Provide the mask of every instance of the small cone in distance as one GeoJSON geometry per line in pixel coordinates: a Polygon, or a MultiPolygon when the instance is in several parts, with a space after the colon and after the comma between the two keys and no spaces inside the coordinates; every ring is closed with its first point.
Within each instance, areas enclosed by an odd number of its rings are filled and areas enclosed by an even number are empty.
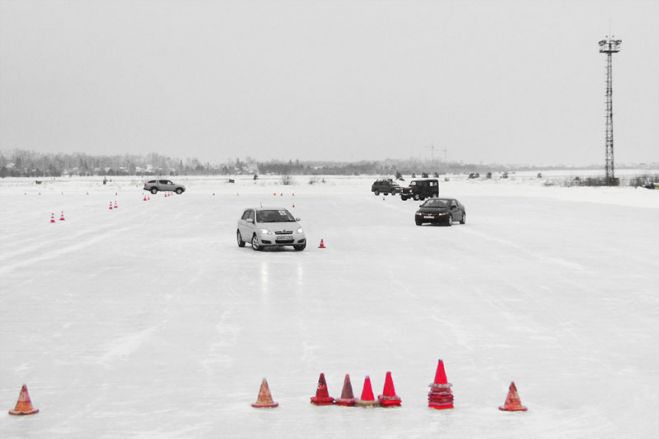
{"type": "Polygon", "coordinates": [[[318,382],[317,386],[316,395],[310,398],[312,404],[319,405],[332,405],[334,402],[334,398],[329,395],[327,385],[325,378],[324,373],[321,373],[318,382]]]}
{"type": "Polygon", "coordinates": [[[455,408],[453,404],[454,398],[451,389],[451,384],[448,383],[443,361],[440,359],[437,366],[434,382],[429,386],[431,389],[428,394],[428,406],[438,410],[455,408]]]}
{"type": "Polygon", "coordinates": [[[393,381],[390,370],[386,374],[385,382],[383,392],[383,394],[378,396],[379,401],[381,406],[386,407],[401,406],[401,398],[397,396],[395,390],[393,381]]]}
{"type": "Polygon", "coordinates": [[[14,409],[9,411],[9,415],[30,415],[35,414],[39,412],[39,410],[34,408],[32,405],[28,391],[27,386],[23,384],[19,395],[17,403],[14,409]]]}
{"type": "Polygon", "coordinates": [[[113,209],[112,202],[110,202],[109,205],[108,210],[112,210],[113,209]]]}
{"type": "Polygon", "coordinates": [[[267,380],[263,377],[256,403],[250,404],[255,408],[273,408],[278,407],[278,403],[273,401],[272,397],[267,380]]]}
{"type": "Polygon", "coordinates": [[[50,223],[54,223],[56,222],[54,217],[54,213],[51,213],[50,223]]]}
{"type": "Polygon", "coordinates": [[[323,249],[327,248],[326,247],[324,243],[324,241],[322,238],[320,241],[319,248],[323,249]]]}
{"type": "Polygon", "coordinates": [[[363,388],[360,399],[355,402],[356,405],[362,407],[375,407],[379,405],[379,402],[375,399],[372,388],[370,377],[366,375],[364,382],[363,388]]]}
{"type": "Polygon", "coordinates": [[[118,209],[118,204],[116,200],[114,202],[114,209],[118,209]]]}
{"type": "Polygon", "coordinates": [[[61,211],[61,215],[59,219],[59,221],[65,221],[65,217],[64,216],[63,211],[61,211]]]}
{"type": "Polygon", "coordinates": [[[144,194],[143,201],[147,201],[147,196],[145,195],[144,194]]]}
{"type": "Polygon", "coordinates": [[[340,399],[335,400],[337,405],[346,406],[355,406],[355,400],[349,374],[345,374],[344,383],[340,399]]]}
{"type": "Polygon", "coordinates": [[[504,405],[499,407],[499,410],[504,411],[527,411],[526,407],[522,405],[521,400],[518,394],[516,386],[514,382],[511,382],[507,396],[504,405]]]}

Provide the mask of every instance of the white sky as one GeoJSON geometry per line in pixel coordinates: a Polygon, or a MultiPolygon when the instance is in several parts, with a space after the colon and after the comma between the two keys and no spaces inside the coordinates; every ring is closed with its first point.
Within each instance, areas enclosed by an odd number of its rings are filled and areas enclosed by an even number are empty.
{"type": "Polygon", "coordinates": [[[447,148],[449,161],[545,164],[598,164],[604,161],[605,55],[599,54],[597,44],[610,30],[623,41],[622,51],[614,57],[614,116],[616,163],[659,162],[659,1],[234,1],[0,1],[0,150],[19,148],[48,152],[85,152],[95,154],[155,152],[214,161],[238,157],[339,160],[430,157],[429,144],[447,148]]]}

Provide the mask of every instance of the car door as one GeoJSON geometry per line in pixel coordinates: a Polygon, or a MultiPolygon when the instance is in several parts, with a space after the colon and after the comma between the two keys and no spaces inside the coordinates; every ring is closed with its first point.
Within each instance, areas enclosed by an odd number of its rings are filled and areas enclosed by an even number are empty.
{"type": "Polygon", "coordinates": [[[453,220],[456,221],[460,220],[462,215],[461,211],[458,207],[458,204],[456,200],[451,200],[450,209],[453,220]]]}

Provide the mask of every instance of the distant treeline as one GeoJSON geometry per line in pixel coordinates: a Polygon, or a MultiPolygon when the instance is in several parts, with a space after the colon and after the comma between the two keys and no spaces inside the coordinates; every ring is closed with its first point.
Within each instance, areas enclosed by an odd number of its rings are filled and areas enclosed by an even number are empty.
{"type": "MultiPolygon", "coordinates": [[[[153,153],[142,155],[121,155],[105,156],[80,153],[64,154],[43,153],[21,150],[0,153],[0,178],[13,177],[103,176],[142,175],[170,176],[187,175],[252,175],[265,174],[288,175],[371,175],[392,176],[398,174],[432,174],[484,172],[500,172],[512,170],[532,170],[538,168],[527,166],[483,165],[414,159],[398,160],[393,159],[349,162],[305,161],[296,160],[259,162],[250,158],[219,164],[204,162],[193,158],[183,159],[169,157],[153,153]]],[[[564,169],[559,166],[554,169],[564,169]]]]}

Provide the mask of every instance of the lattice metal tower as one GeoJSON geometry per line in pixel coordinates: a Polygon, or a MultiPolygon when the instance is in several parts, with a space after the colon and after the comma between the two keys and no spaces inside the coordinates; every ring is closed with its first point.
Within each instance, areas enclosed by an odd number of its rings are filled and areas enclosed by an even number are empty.
{"type": "Polygon", "coordinates": [[[605,170],[606,180],[608,184],[615,184],[614,165],[613,121],[612,98],[612,54],[620,52],[620,46],[623,40],[617,40],[612,36],[606,36],[606,39],[599,41],[599,52],[607,54],[607,62],[606,67],[607,71],[606,88],[606,123],[605,146],[605,170]]]}

